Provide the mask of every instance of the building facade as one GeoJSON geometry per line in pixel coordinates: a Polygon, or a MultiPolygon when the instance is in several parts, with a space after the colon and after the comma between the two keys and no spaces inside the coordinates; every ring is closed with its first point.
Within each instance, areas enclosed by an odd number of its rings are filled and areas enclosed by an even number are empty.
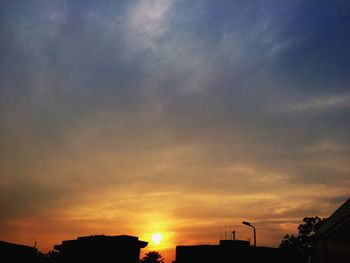
{"type": "Polygon", "coordinates": [[[64,241],[59,245],[55,245],[53,248],[59,252],[59,262],[104,262],[139,263],[140,249],[146,247],[148,243],[140,240],[137,237],[125,235],[115,236],[95,235],[93,236],[89,236],[79,237],[75,240],[68,240],[64,241]]]}
{"type": "Polygon", "coordinates": [[[237,263],[241,262],[248,263],[264,262],[273,263],[278,263],[282,262],[287,263],[302,263],[306,262],[306,258],[301,255],[293,253],[289,251],[278,248],[260,247],[250,246],[249,241],[235,240],[221,240],[218,245],[205,245],[183,246],[176,246],[176,263],[194,263],[192,262],[201,263],[237,263]]]}
{"type": "Polygon", "coordinates": [[[345,203],[336,210],[320,227],[316,235],[316,241],[314,253],[312,259],[313,263],[350,263],[350,198],[345,203]]]}
{"type": "Polygon", "coordinates": [[[4,263],[9,262],[35,262],[39,260],[37,248],[13,243],[6,242],[4,241],[0,241],[0,262],[4,263]]]}

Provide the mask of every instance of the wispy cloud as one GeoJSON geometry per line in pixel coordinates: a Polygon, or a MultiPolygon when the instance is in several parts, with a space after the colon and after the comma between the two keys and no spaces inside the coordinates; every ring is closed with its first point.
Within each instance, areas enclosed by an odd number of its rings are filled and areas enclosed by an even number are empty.
{"type": "Polygon", "coordinates": [[[294,112],[313,111],[324,111],[338,109],[345,109],[350,108],[350,94],[346,93],[347,94],[337,95],[324,96],[316,98],[312,98],[308,100],[287,105],[287,109],[290,111],[294,112]]]}
{"type": "Polygon", "coordinates": [[[125,33],[127,37],[127,44],[130,48],[142,51],[149,49],[153,50],[158,48],[160,39],[167,33],[169,26],[169,20],[168,22],[169,15],[169,11],[172,5],[172,1],[164,0],[159,1],[151,0],[147,0],[143,1],[138,1],[134,3],[131,7],[127,15],[125,23],[125,33]]]}

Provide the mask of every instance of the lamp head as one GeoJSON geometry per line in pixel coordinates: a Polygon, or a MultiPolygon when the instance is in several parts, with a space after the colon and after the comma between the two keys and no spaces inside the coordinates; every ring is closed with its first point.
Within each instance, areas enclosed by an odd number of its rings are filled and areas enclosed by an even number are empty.
{"type": "Polygon", "coordinates": [[[248,222],[244,221],[241,223],[248,226],[250,226],[252,225],[248,222]]]}

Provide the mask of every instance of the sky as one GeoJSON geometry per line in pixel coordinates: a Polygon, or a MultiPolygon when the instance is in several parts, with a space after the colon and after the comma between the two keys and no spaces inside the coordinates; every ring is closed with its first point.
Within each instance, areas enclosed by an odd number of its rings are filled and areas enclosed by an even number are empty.
{"type": "Polygon", "coordinates": [[[350,197],[350,2],[345,0],[311,1],[204,0],[84,1],[4,1],[0,6],[0,240],[30,245],[37,241],[37,247],[45,253],[63,240],[85,235],[100,234],[112,235],[129,234],[151,242],[147,249],[160,251],[170,258],[176,245],[217,244],[221,236],[229,238],[234,228],[237,239],[252,239],[252,230],[241,223],[244,219],[257,227],[257,245],[277,247],[285,234],[295,232],[305,216],[327,217],[350,197]],[[150,237],[154,233],[161,233],[164,237],[159,245],[152,244],[150,237]]]}

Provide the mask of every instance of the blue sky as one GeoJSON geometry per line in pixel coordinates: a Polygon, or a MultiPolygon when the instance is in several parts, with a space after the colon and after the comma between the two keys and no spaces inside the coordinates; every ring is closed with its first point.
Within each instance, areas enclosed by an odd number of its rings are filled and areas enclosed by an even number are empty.
{"type": "Polygon", "coordinates": [[[349,197],[350,175],[349,157],[350,127],[349,117],[350,109],[350,4],[346,1],[161,1],[2,1],[0,9],[0,80],[0,161],[2,169],[0,183],[0,214],[0,239],[26,243],[41,239],[45,249],[55,242],[96,231],[113,234],[125,232],[146,237],[148,233],[159,229],[168,234],[168,246],[187,243],[216,242],[218,225],[237,225],[243,240],[250,234],[238,225],[244,219],[254,221],[262,230],[262,244],[276,246],[284,234],[294,230],[304,216],[327,216],[349,197]],[[141,216],[143,223],[136,223],[141,216]]]}

